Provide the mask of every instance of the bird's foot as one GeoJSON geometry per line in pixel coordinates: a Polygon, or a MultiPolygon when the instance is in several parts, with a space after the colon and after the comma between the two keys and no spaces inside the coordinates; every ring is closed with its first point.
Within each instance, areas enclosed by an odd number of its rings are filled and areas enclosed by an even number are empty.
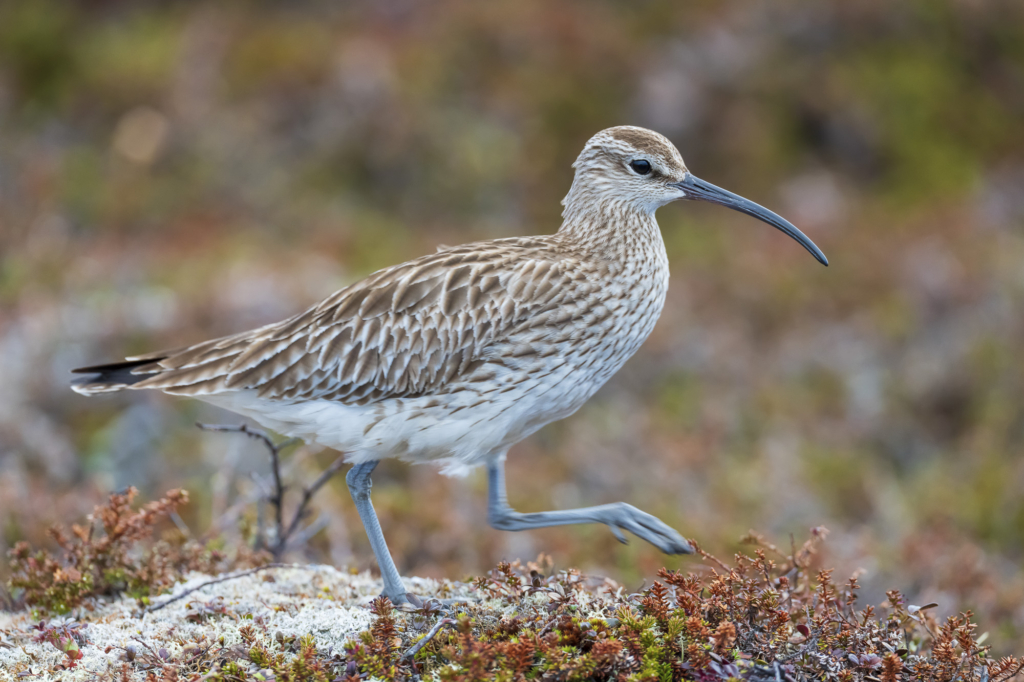
{"type": "Polygon", "coordinates": [[[429,602],[434,602],[439,605],[445,607],[478,601],[470,597],[441,598],[431,597],[421,597],[412,593],[406,592],[393,597],[383,592],[380,596],[386,597],[391,601],[395,608],[405,611],[418,611],[422,610],[427,606],[429,602]]]}
{"type": "Polygon", "coordinates": [[[421,609],[425,601],[413,593],[405,592],[397,594],[389,594],[383,591],[380,596],[388,598],[396,608],[411,607],[414,609],[421,609]]]}
{"type": "Polygon", "coordinates": [[[666,554],[694,554],[694,548],[683,536],[656,517],[628,504],[621,503],[611,506],[606,519],[602,519],[619,541],[625,544],[629,544],[622,531],[625,530],[649,542],[666,554]]]}

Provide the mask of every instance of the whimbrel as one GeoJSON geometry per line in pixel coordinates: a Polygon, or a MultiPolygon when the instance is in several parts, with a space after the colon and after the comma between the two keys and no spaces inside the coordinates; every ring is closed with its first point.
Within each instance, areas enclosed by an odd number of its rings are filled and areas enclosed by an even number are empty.
{"type": "Polygon", "coordinates": [[[827,266],[823,253],[791,223],[761,206],[692,176],[674,145],[658,133],[626,125],[604,130],[590,139],[574,164],[575,177],[564,203],[563,223],[555,234],[493,240],[449,248],[377,272],[283,322],[182,348],[128,358],[125,362],[74,370],[91,376],[75,381],[73,388],[84,395],[128,389],[151,389],[201,399],[248,417],[277,432],[341,450],[353,465],[346,478],[382,574],[385,595],[397,604],[408,600],[370,500],[371,474],[381,458],[442,463],[447,473],[459,474],[482,464],[489,470],[488,518],[494,528],[514,531],[567,524],[603,523],[623,542],[627,530],[669,554],[691,553],[689,542],[659,519],[625,503],[538,513],[518,513],[507,504],[503,467],[508,449],[548,423],[574,414],[645,341],[660,315],[668,286],[668,260],[654,211],[678,199],[709,201],[746,213],[787,233],[827,266]]]}

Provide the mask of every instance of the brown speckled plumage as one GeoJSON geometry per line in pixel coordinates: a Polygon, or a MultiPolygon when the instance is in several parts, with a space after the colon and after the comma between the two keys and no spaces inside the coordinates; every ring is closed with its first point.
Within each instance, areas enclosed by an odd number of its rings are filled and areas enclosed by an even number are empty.
{"type": "Polygon", "coordinates": [[[556,237],[508,239],[453,248],[379,271],[362,281],[338,292],[315,307],[279,323],[239,335],[214,340],[179,350],[130,359],[154,361],[134,369],[134,374],[143,378],[132,388],[158,388],[174,394],[198,396],[232,390],[255,389],[261,398],[295,400],[323,399],[362,405],[389,399],[444,393],[445,389],[480,372],[488,347],[511,337],[524,340],[513,356],[550,355],[553,346],[530,345],[528,331],[553,325],[564,328],[590,311],[588,305],[572,305],[573,299],[588,301],[595,288],[568,254],[559,253],[556,237]]]}
{"type": "Polygon", "coordinates": [[[338,292],[304,312],[276,324],[184,348],[131,358],[127,362],[76,370],[93,376],[76,382],[74,389],[86,394],[131,389],[152,389],[202,399],[246,415],[281,433],[339,448],[354,465],[348,479],[393,600],[405,598],[369,501],[369,476],[375,461],[387,457],[443,463],[450,473],[486,463],[491,484],[489,519],[495,527],[513,530],[565,523],[598,522],[632,531],[670,553],[691,551],[682,536],[653,517],[623,504],[577,510],[520,515],[507,507],[501,466],[508,448],[547,423],[573,413],[637,350],[652,330],[664,304],[669,272],[663,241],[654,214],[658,207],[678,199],[700,199],[723,204],[767,221],[797,239],[824,263],[824,256],[796,228],[773,213],[691,176],[674,146],[662,135],[633,126],[605,129],[589,141],[574,164],[576,175],[564,202],[563,223],[557,234],[474,243],[445,250],[382,270],[338,292]]]}
{"type": "Polygon", "coordinates": [[[659,178],[681,180],[687,171],[676,149],[660,134],[624,126],[595,135],[576,161],[577,177],[565,202],[565,223],[554,235],[496,240],[459,246],[381,270],[294,317],[261,328],[183,348],[130,358],[127,363],[83,369],[100,376],[74,386],[83,393],[149,388],[208,400],[246,414],[276,429],[346,450],[354,461],[395,455],[409,460],[446,460],[452,471],[487,460],[548,421],[574,412],[643,342],[661,311],[669,270],[653,209],[680,194],[651,185],[626,165],[638,155],[652,161],[659,178]],[[373,427],[402,413],[420,421],[419,431],[438,426],[457,414],[462,426],[448,435],[459,443],[446,453],[442,436],[419,444],[374,437],[373,427]],[[345,410],[351,434],[323,433],[320,422],[331,417],[310,409],[306,425],[297,405],[312,403],[362,408],[363,420],[345,410]],[[468,447],[466,429],[489,423],[504,433],[493,432],[476,447],[468,447]],[[524,411],[516,404],[516,418],[508,422],[510,403],[535,398],[538,409],[524,411]],[[289,413],[283,423],[273,418],[279,406],[289,413]],[[480,412],[480,418],[466,421],[466,410],[480,412]],[[621,184],[634,185],[634,193],[622,192],[621,184]]]}

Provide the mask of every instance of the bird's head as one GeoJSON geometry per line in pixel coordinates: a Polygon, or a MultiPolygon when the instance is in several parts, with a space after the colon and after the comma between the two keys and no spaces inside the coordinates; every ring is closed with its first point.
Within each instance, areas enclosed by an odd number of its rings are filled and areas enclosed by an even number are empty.
{"type": "Polygon", "coordinates": [[[680,153],[668,139],[654,131],[632,126],[620,126],[601,131],[590,139],[574,164],[576,173],[572,188],[565,201],[567,214],[587,204],[601,207],[603,212],[630,210],[652,214],[661,206],[680,199],[705,201],[722,205],[752,216],[777,228],[797,241],[823,264],[829,264],[824,255],[813,242],[791,223],[773,212],[753,202],[697,178],[687,169],[680,153]]]}

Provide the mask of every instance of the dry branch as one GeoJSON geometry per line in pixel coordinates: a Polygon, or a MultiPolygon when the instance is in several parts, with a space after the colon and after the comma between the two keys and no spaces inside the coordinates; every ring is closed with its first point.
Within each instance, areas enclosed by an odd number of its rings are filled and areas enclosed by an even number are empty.
{"type": "Polygon", "coordinates": [[[269,492],[261,495],[261,500],[269,503],[274,508],[274,536],[272,544],[266,540],[262,521],[258,524],[257,539],[257,549],[265,548],[270,551],[275,562],[279,562],[287,551],[289,542],[298,530],[301,523],[309,514],[309,506],[313,497],[344,465],[344,455],[339,455],[310,486],[303,486],[301,499],[289,523],[285,523],[284,502],[285,494],[288,487],[284,482],[281,471],[281,451],[295,444],[300,440],[292,438],[276,443],[265,431],[245,425],[221,425],[196,423],[201,430],[231,433],[240,433],[263,443],[270,453],[273,487],[269,492]]]}

